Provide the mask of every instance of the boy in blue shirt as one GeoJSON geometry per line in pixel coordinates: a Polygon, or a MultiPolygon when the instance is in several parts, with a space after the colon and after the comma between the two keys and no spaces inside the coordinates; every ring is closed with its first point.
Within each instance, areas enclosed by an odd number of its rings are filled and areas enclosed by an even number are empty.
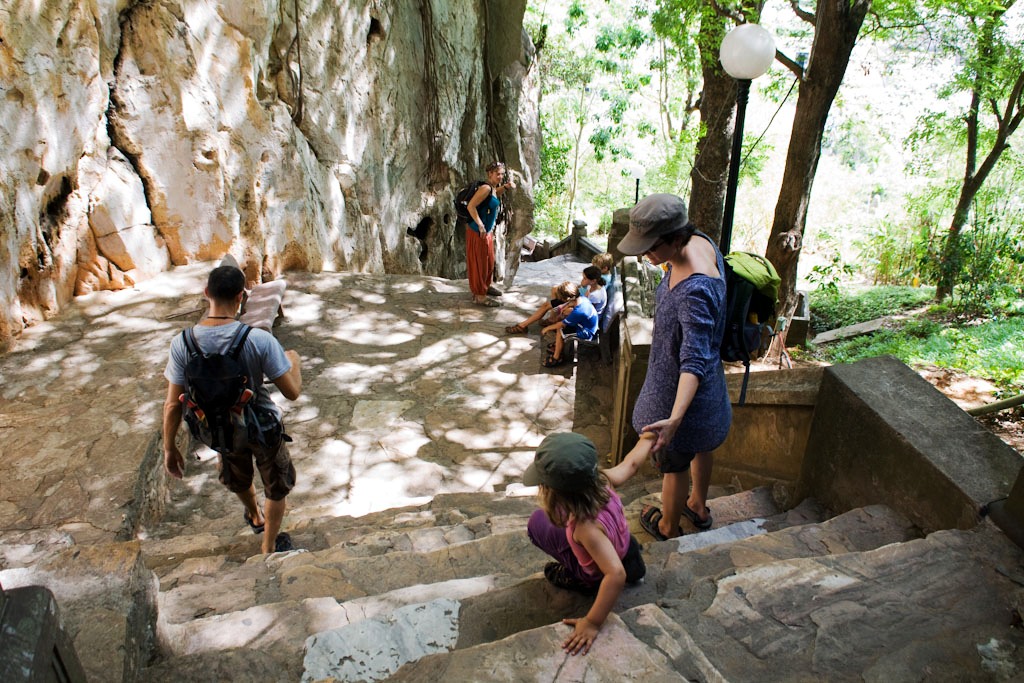
{"type": "Polygon", "coordinates": [[[562,319],[542,329],[542,336],[550,331],[556,333],[554,345],[543,363],[544,367],[550,368],[558,366],[564,363],[563,351],[566,337],[572,335],[580,339],[587,340],[593,339],[597,333],[599,317],[592,303],[585,296],[581,296],[577,285],[566,280],[557,287],[558,298],[565,302],[559,307],[562,319]]]}

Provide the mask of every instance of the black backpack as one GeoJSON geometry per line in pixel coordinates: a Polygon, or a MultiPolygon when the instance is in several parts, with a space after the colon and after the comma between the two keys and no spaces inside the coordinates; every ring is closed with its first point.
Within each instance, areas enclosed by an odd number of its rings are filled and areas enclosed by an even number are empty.
{"type": "Polygon", "coordinates": [[[479,188],[487,183],[483,181],[476,181],[464,187],[457,192],[454,199],[454,206],[458,219],[468,224],[473,220],[468,211],[468,205],[479,188]]]}
{"type": "Polygon", "coordinates": [[[184,407],[184,416],[193,436],[216,451],[222,453],[232,452],[234,445],[234,428],[236,420],[244,425],[244,419],[238,420],[232,416],[241,416],[244,406],[255,393],[248,387],[249,379],[244,366],[239,360],[241,351],[252,328],[242,323],[225,354],[202,352],[191,328],[183,330],[183,337],[189,357],[185,369],[185,393],[181,397],[184,407]]]}
{"type": "Polygon", "coordinates": [[[723,361],[741,361],[745,367],[745,372],[738,404],[744,405],[750,370],[750,361],[759,355],[765,333],[772,334],[771,324],[775,317],[778,290],[780,279],[772,264],[761,256],[744,252],[731,252],[725,259],[726,301],[726,325],[720,348],[720,356],[723,361]],[[730,260],[736,263],[741,259],[747,267],[747,272],[757,271],[759,283],[752,281],[736,270],[730,260]]]}

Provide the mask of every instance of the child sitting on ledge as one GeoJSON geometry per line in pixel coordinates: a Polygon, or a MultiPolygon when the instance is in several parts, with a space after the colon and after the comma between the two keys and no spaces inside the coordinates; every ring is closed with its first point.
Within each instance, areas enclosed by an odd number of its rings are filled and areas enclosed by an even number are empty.
{"type": "Polygon", "coordinates": [[[563,364],[566,360],[563,354],[566,337],[573,336],[582,340],[591,340],[597,335],[599,317],[590,299],[580,295],[578,286],[574,283],[567,281],[557,287],[557,295],[565,301],[559,308],[559,320],[542,329],[542,335],[552,332],[556,334],[553,346],[549,346],[549,353],[542,366],[552,368],[563,364]]]}

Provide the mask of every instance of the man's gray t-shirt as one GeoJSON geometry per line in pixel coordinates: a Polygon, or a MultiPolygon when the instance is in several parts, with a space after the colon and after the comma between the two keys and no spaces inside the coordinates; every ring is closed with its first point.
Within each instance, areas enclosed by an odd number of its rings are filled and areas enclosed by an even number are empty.
{"type": "MultiPolygon", "coordinates": [[[[249,387],[256,392],[258,406],[272,410],[280,417],[280,412],[263,383],[264,376],[271,380],[275,380],[287,372],[291,365],[280,343],[269,333],[253,327],[240,354],[240,359],[249,377],[249,387]]],[[[223,325],[211,326],[199,325],[193,328],[196,340],[201,350],[206,353],[226,353],[230,346],[241,323],[234,322],[223,325]]],[[[188,352],[181,333],[172,340],[169,357],[164,376],[171,383],[185,386],[185,370],[188,360],[188,352]]]]}

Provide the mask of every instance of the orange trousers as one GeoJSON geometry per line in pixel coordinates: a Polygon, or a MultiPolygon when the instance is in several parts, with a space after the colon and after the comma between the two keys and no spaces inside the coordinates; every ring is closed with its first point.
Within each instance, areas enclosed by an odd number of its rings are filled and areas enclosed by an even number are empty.
{"type": "Polygon", "coordinates": [[[486,296],[487,291],[492,282],[495,263],[493,243],[493,231],[482,236],[470,227],[466,227],[466,255],[467,273],[470,289],[474,296],[481,297],[486,296]]]}

